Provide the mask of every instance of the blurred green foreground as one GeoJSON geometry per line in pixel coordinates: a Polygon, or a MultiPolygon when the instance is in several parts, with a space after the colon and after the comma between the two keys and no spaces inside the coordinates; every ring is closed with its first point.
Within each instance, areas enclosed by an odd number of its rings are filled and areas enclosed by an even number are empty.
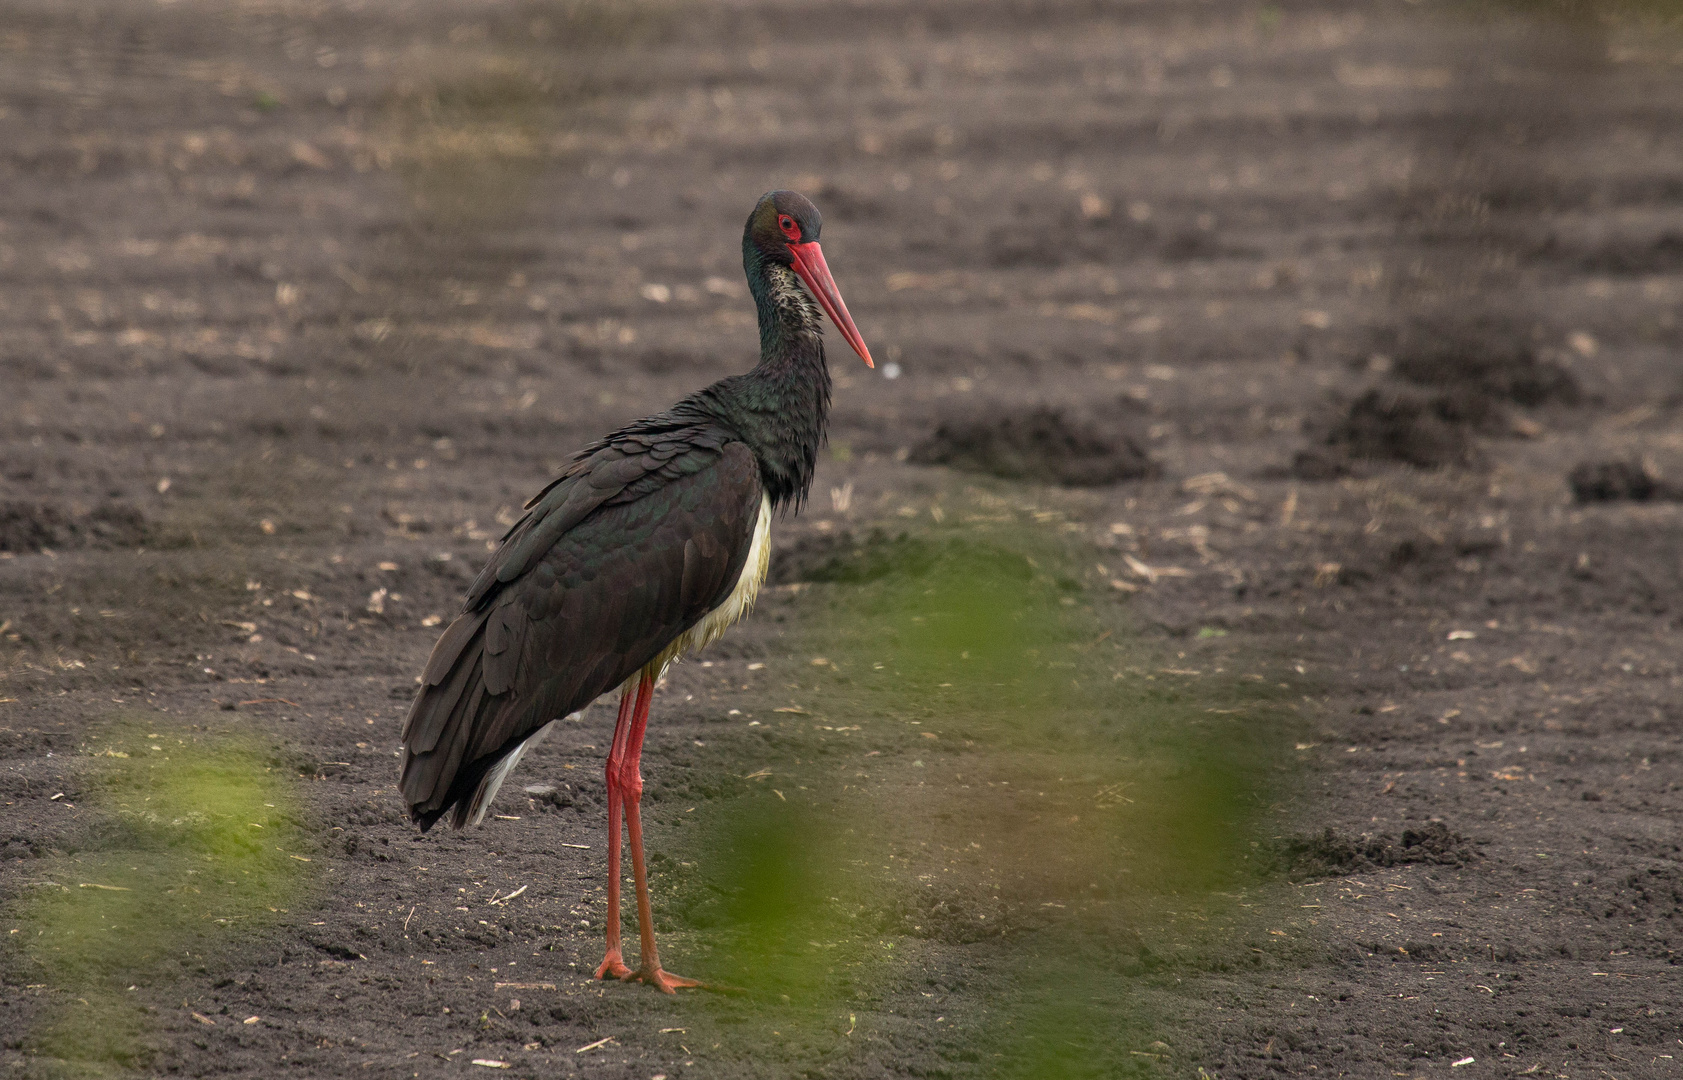
{"type": "Polygon", "coordinates": [[[20,929],[11,959],[26,982],[47,989],[50,1003],[24,1046],[68,1076],[96,1076],[146,1067],[153,1051],[148,1034],[156,1025],[152,1004],[187,976],[219,969],[218,948],[282,915],[300,897],[311,870],[294,804],[296,792],[264,749],[251,741],[147,722],[119,721],[85,743],[79,811],[91,820],[69,851],[49,857],[22,890],[20,929]]]}
{"type": "Polygon", "coordinates": [[[957,1075],[1028,1077],[1117,1076],[1170,1063],[1158,1033],[1170,1019],[1150,1014],[1136,986],[1172,974],[1157,942],[1175,913],[1220,909],[1268,871],[1262,817],[1281,793],[1296,721],[1280,663],[1175,659],[1169,642],[1142,645],[1112,603],[1097,604],[1063,568],[1073,559],[1023,534],[993,541],[878,536],[820,565],[800,600],[802,646],[811,658],[788,708],[764,714],[732,754],[745,764],[742,797],[712,807],[681,858],[694,867],[663,885],[688,940],[711,952],[704,975],[751,990],[746,1001],[712,1001],[722,1031],[745,1022],[801,1060],[845,1066],[874,1058],[882,1045],[932,1044],[957,1075]],[[923,999],[947,1000],[952,1017],[917,1015],[923,999]]]}
{"type": "MultiPolygon", "coordinates": [[[[922,1046],[947,1061],[954,1076],[1109,1077],[1168,1064],[1172,1021],[1146,1005],[1148,988],[1255,950],[1225,948],[1215,919],[1188,966],[1184,913],[1209,920],[1268,872],[1263,817],[1284,793],[1297,694],[1276,660],[1240,657],[1210,628],[1189,661],[1185,642],[1142,644],[1115,603],[1095,601],[1069,569],[1073,556],[1022,534],[989,540],[876,537],[838,552],[811,572],[791,605],[790,705],[761,698],[718,739],[735,775],[714,776],[689,828],[661,831],[652,846],[685,869],[658,858],[657,915],[686,971],[743,993],[685,996],[682,1008],[696,1040],[719,1044],[712,1065],[738,1060],[746,1075],[772,1075],[791,1062],[844,1075],[903,1047],[922,1046]],[[754,1060],[775,1044],[777,1064],[754,1060]]],[[[313,865],[286,769],[259,745],[224,735],[119,722],[85,743],[78,811],[90,820],[72,851],[51,857],[24,890],[13,959],[26,983],[46,987],[51,1004],[25,1043],[39,1062],[70,1076],[147,1069],[156,1007],[218,970],[217,951],[303,904],[313,865]]]]}

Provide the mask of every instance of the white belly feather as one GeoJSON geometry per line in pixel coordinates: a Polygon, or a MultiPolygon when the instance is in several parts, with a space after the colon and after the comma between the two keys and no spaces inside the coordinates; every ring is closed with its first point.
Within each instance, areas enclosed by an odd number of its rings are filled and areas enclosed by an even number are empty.
{"type": "Polygon", "coordinates": [[[701,648],[720,637],[728,628],[751,610],[769,569],[771,509],[768,496],[763,494],[749,552],[739,579],[726,600],[707,614],[692,628],[673,642],[649,668],[658,675],[673,660],[684,654],[701,648]]]}

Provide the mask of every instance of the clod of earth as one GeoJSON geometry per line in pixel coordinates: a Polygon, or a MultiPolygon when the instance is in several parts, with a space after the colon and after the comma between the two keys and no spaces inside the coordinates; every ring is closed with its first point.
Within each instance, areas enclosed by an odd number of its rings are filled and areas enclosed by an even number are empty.
{"type": "Polygon", "coordinates": [[[1324,447],[1311,449],[1300,456],[1296,468],[1303,479],[1325,479],[1327,449],[1357,459],[1401,462],[1421,469],[1473,464],[1478,458],[1470,430],[1488,419],[1489,399],[1448,393],[1429,394],[1403,387],[1383,385],[1372,387],[1356,399],[1324,436],[1324,447]]]}
{"type": "Polygon", "coordinates": [[[1451,831],[1443,822],[1431,822],[1417,829],[1405,829],[1399,838],[1383,835],[1346,836],[1329,827],[1318,835],[1286,839],[1276,845],[1276,863],[1280,870],[1294,877],[1319,877],[1344,875],[1372,869],[1419,863],[1462,867],[1476,858],[1470,838],[1451,831]]]}
{"type": "Polygon", "coordinates": [[[1099,486],[1154,477],[1161,470],[1129,436],[1112,438],[1092,425],[1067,417],[1061,410],[1040,407],[941,422],[934,433],[914,449],[909,459],[916,464],[939,465],[1011,479],[1038,481],[1068,486],[1099,486]]]}
{"type": "Polygon", "coordinates": [[[1031,566],[1021,554],[956,538],[938,541],[915,537],[903,532],[892,538],[878,527],[867,536],[857,540],[849,531],[834,535],[807,535],[775,554],[770,576],[773,583],[805,582],[847,584],[863,584],[896,574],[914,578],[925,576],[943,562],[970,567],[995,579],[1026,580],[1031,574],[1031,566]]]}
{"type": "Polygon", "coordinates": [[[1623,238],[1609,242],[1584,254],[1579,262],[1583,270],[1593,273],[1628,275],[1640,275],[1676,272],[1683,264],[1683,235],[1675,231],[1668,231],[1650,240],[1646,238],[1637,239],[1623,238]]]}
{"type": "Polygon", "coordinates": [[[20,553],[51,549],[136,547],[145,542],[148,532],[146,519],[138,508],[119,502],[108,502],[92,508],[16,501],[0,503],[0,551],[20,553]]]}
{"type": "Polygon", "coordinates": [[[1397,376],[1425,387],[1452,390],[1463,397],[1481,396],[1529,407],[1552,404],[1577,405],[1583,401],[1582,387],[1573,372],[1538,355],[1525,329],[1506,320],[1486,319],[1417,322],[1400,331],[1398,353],[1392,369],[1397,376]]]}
{"type": "Polygon", "coordinates": [[[1576,501],[1582,503],[1621,501],[1683,501],[1683,486],[1669,482],[1653,474],[1644,462],[1637,460],[1614,460],[1610,461],[1584,461],[1573,467],[1567,479],[1576,501]]]}

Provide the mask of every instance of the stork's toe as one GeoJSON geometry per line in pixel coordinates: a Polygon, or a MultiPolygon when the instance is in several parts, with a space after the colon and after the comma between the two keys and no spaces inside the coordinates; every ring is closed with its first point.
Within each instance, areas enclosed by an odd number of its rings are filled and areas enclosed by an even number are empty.
{"type": "Polygon", "coordinates": [[[652,971],[648,970],[640,970],[636,972],[628,972],[623,978],[636,980],[669,994],[675,994],[678,988],[708,988],[706,984],[696,980],[672,974],[656,966],[652,971]]]}
{"type": "Polygon", "coordinates": [[[595,978],[600,979],[614,978],[623,980],[633,978],[636,974],[624,963],[621,954],[616,950],[608,953],[595,972],[595,978]]]}

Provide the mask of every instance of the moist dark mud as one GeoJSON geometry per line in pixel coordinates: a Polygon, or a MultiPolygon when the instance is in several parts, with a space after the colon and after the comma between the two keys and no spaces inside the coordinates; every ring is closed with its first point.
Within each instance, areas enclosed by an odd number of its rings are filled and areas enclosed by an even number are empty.
{"type": "Polygon", "coordinates": [[[1419,320],[1405,325],[1397,335],[1392,371],[1402,378],[1426,387],[1443,388],[1462,398],[1487,398],[1527,407],[1582,404],[1585,397],[1578,376],[1557,361],[1543,358],[1532,338],[1533,328],[1499,316],[1482,319],[1450,320],[1419,320]]]}
{"type": "Polygon", "coordinates": [[[939,567],[951,572],[972,573],[1002,579],[1025,579],[1033,572],[1025,555],[998,546],[976,543],[953,537],[934,539],[902,533],[892,536],[883,528],[874,528],[865,536],[856,538],[851,531],[804,535],[791,545],[775,552],[769,578],[779,584],[798,582],[860,585],[894,575],[921,578],[939,567]]]}
{"type": "Polygon", "coordinates": [[[1683,488],[1654,475],[1643,461],[1614,460],[1610,461],[1584,461],[1574,466],[1566,478],[1575,499],[1581,503],[1610,502],[1625,500],[1641,502],[1653,500],[1683,500],[1683,488]]]}
{"type": "Polygon", "coordinates": [[[118,502],[103,503],[92,507],[21,501],[0,502],[0,552],[31,553],[44,549],[103,548],[130,548],[142,545],[148,538],[147,522],[141,511],[134,506],[118,502]]]}
{"type": "Polygon", "coordinates": [[[1629,242],[1611,242],[1584,252],[1581,257],[1581,265],[1587,272],[1598,273],[1640,275],[1675,272],[1683,268],[1683,233],[1667,232],[1655,238],[1646,237],[1629,242]]]}
{"type": "Polygon", "coordinates": [[[1417,828],[1403,830],[1399,837],[1386,834],[1352,836],[1340,834],[1330,827],[1317,835],[1278,842],[1275,853],[1281,871],[1296,877],[1322,877],[1343,875],[1410,864],[1427,864],[1459,867],[1469,865],[1477,856],[1475,843],[1467,837],[1450,831],[1443,822],[1431,822],[1417,828]]]}
{"type": "Polygon", "coordinates": [[[1492,404],[1487,397],[1425,392],[1402,385],[1388,383],[1371,388],[1349,403],[1341,415],[1330,421],[1320,443],[1301,452],[1293,465],[1297,475],[1305,479],[1326,479],[1349,470],[1338,462],[1340,458],[1361,461],[1396,462],[1424,469],[1477,465],[1481,459],[1473,431],[1490,419],[1492,404]]]}
{"type": "Polygon", "coordinates": [[[1041,407],[1023,411],[1003,411],[942,421],[929,437],[914,447],[909,460],[916,464],[938,465],[1010,479],[1077,487],[1100,486],[1157,476],[1160,469],[1131,437],[1108,435],[1090,423],[1075,419],[1059,409],[1041,407]]]}

